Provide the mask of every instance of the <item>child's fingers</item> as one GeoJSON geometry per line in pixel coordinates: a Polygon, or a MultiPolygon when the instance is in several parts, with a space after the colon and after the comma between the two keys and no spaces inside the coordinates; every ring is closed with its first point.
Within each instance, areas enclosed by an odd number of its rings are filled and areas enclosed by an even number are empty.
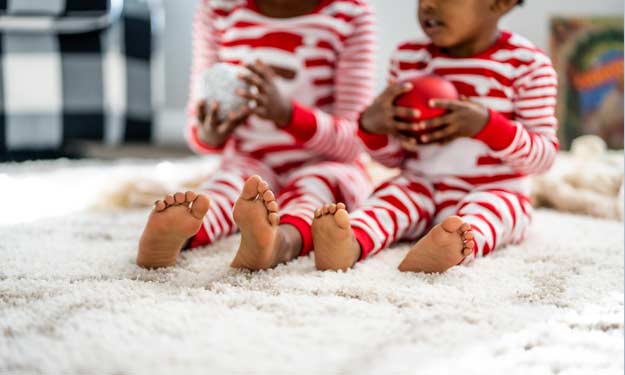
{"type": "Polygon", "coordinates": [[[219,104],[217,101],[213,101],[210,106],[208,115],[205,119],[203,125],[206,129],[215,129],[218,127],[219,123],[219,118],[218,114],[219,108],[219,104]]]}
{"type": "Polygon", "coordinates": [[[255,73],[251,73],[251,74],[244,75],[240,75],[239,78],[244,81],[248,85],[256,87],[258,91],[265,92],[266,90],[266,82],[262,80],[262,78],[255,73]]]}
{"type": "Polygon", "coordinates": [[[250,90],[242,89],[238,89],[236,92],[237,95],[245,99],[250,100],[255,100],[260,99],[258,98],[262,96],[264,97],[266,95],[263,95],[259,92],[254,92],[250,90]]]}
{"type": "Polygon", "coordinates": [[[246,66],[251,72],[255,74],[263,80],[263,81],[268,82],[269,78],[269,77],[266,70],[264,69],[263,64],[260,60],[258,60],[253,64],[251,64],[246,66]]]}
{"type": "Polygon", "coordinates": [[[266,118],[265,119],[269,117],[269,113],[266,106],[256,106],[256,107],[251,109],[251,112],[256,115],[262,118],[266,118]]]}
{"type": "Polygon", "coordinates": [[[417,109],[412,108],[404,107],[393,106],[393,110],[394,116],[407,119],[417,119],[421,117],[421,113],[422,112],[417,109]]]}
{"type": "Polygon", "coordinates": [[[416,139],[412,137],[408,137],[401,134],[396,134],[395,136],[400,142],[403,148],[408,150],[411,151],[417,151],[418,147],[418,143],[416,139]]]}
{"type": "Polygon", "coordinates": [[[269,103],[269,98],[266,94],[259,92],[254,92],[242,89],[238,89],[236,93],[241,97],[248,100],[250,102],[249,105],[252,109],[259,107],[266,107],[269,103]]]}
{"type": "Polygon", "coordinates": [[[443,139],[440,141],[438,142],[442,145],[445,145],[451,142],[457,138],[458,138],[457,134],[455,134],[453,135],[443,139]]]}
{"type": "Polygon", "coordinates": [[[250,112],[249,108],[245,105],[241,110],[235,113],[231,112],[225,122],[218,126],[217,131],[220,135],[229,134],[235,128],[238,126],[249,116],[250,112]]]}
{"type": "Polygon", "coordinates": [[[420,127],[418,123],[406,122],[398,121],[394,121],[393,123],[393,127],[398,130],[407,131],[416,131],[420,130],[420,127]]]}
{"type": "Polygon", "coordinates": [[[405,82],[407,83],[395,83],[388,86],[386,88],[381,95],[381,97],[385,102],[390,103],[394,102],[395,99],[400,95],[411,90],[413,86],[411,83],[405,82]]]}
{"type": "Polygon", "coordinates": [[[258,93],[260,94],[258,94],[253,95],[252,101],[256,104],[254,104],[254,110],[258,109],[265,108],[268,106],[269,102],[269,98],[267,95],[258,93]]]}
{"type": "Polygon", "coordinates": [[[431,130],[454,122],[455,117],[453,113],[443,115],[419,122],[419,127],[418,125],[419,130],[431,130]]]}
{"type": "Polygon", "coordinates": [[[404,149],[409,151],[412,152],[417,152],[418,150],[418,145],[415,143],[406,142],[402,141],[401,144],[404,149]]]}
{"type": "Polygon", "coordinates": [[[457,132],[457,128],[454,126],[447,126],[439,130],[426,134],[420,136],[421,142],[426,143],[431,143],[440,142],[444,140],[453,136],[457,132]]]}
{"type": "Polygon", "coordinates": [[[272,67],[268,65],[263,61],[261,60],[257,60],[257,65],[259,68],[263,73],[264,77],[268,80],[269,80],[273,79],[274,75],[274,71],[272,67]]]}
{"type": "Polygon", "coordinates": [[[408,82],[404,82],[406,83],[398,83],[392,86],[392,91],[391,89],[392,97],[393,101],[399,96],[412,90],[413,88],[413,84],[408,82]]]}
{"type": "Polygon", "coordinates": [[[467,102],[462,100],[444,99],[433,99],[428,102],[430,107],[435,108],[446,109],[451,111],[455,111],[461,109],[467,108],[467,102]]]}
{"type": "Polygon", "coordinates": [[[203,123],[206,116],[206,101],[204,100],[202,100],[198,103],[197,108],[197,119],[200,124],[202,124],[203,123]]]}
{"type": "Polygon", "coordinates": [[[411,144],[415,145],[418,143],[416,138],[412,137],[409,137],[400,133],[393,135],[403,143],[411,144]]]}

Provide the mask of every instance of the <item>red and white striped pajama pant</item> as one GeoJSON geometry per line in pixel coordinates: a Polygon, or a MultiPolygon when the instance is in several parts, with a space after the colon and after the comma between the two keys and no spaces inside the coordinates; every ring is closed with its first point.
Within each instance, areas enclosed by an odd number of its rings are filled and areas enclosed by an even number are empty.
{"type": "Polygon", "coordinates": [[[371,181],[364,166],[358,163],[352,164],[328,161],[321,162],[296,168],[288,172],[279,174],[260,161],[240,155],[226,157],[216,172],[198,190],[211,198],[211,206],[204,220],[203,226],[191,241],[189,247],[193,248],[207,245],[236,232],[237,228],[232,216],[232,210],[246,180],[253,175],[258,175],[266,181],[276,196],[280,209],[280,224],[290,224],[296,227],[302,236],[303,243],[301,255],[307,255],[313,249],[311,227],[314,210],[329,202],[343,202],[352,209],[356,207],[372,193],[371,181]]]}
{"type": "MultiPolygon", "coordinates": [[[[459,216],[472,227],[475,239],[475,247],[472,256],[466,257],[464,263],[476,257],[484,256],[502,245],[521,242],[530,223],[532,209],[528,197],[522,193],[491,184],[485,185],[474,185],[458,178],[449,177],[432,181],[407,172],[378,187],[371,197],[362,203],[356,211],[350,213],[352,229],[362,249],[361,260],[375,254],[399,240],[416,240],[425,234],[432,226],[453,215],[459,216]]],[[[510,185],[502,182],[502,186],[510,185]]]]}

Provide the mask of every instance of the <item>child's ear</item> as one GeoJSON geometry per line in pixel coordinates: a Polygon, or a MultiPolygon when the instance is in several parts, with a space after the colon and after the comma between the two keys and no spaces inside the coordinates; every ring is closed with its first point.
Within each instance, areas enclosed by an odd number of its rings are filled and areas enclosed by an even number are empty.
{"type": "Polygon", "coordinates": [[[501,16],[505,15],[507,13],[515,7],[519,2],[519,0],[493,0],[491,7],[491,10],[497,14],[501,16]]]}

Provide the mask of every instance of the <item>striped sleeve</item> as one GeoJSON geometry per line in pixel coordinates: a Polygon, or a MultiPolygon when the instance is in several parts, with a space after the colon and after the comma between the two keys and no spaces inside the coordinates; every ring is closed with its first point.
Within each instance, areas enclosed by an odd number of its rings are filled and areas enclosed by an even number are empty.
{"type": "Polygon", "coordinates": [[[557,76],[548,57],[539,53],[525,73],[515,80],[514,87],[516,94],[514,101],[514,120],[511,120],[491,109],[491,117],[489,122],[486,126],[475,138],[484,142],[491,148],[493,156],[512,166],[520,172],[526,174],[537,174],[546,172],[554,163],[559,146],[557,135],[557,121],[555,114],[557,87],[557,76]]]}
{"type": "Polygon", "coordinates": [[[217,56],[215,33],[213,26],[213,12],[209,4],[209,0],[201,0],[196,11],[193,22],[192,31],[192,59],[187,108],[186,140],[191,149],[197,153],[213,153],[220,150],[221,148],[212,147],[203,143],[198,139],[196,130],[198,125],[197,114],[198,94],[196,90],[197,83],[204,71],[216,62],[217,56]]]}
{"type": "Polygon", "coordinates": [[[362,152],[362,147],[357,137],[358,119],[360,113],[373,98],[375,51],[375,18],[373,12],[366,3],[362,3],[362,12],[353,19],[354,29],[346,39],[344,43],[344,48],[338,57],[336,68],[334,96],[335,100],[333,114],[304,106],[297,102],[293,102],[293,113],[290,123],[283,129],[294,136],[298,143],[309,149],[334,160],[348,162],[358,159],[362,152]]]}
{"type": "MultiPolygon", "coordinates": [[[[406,152],[397,139],[387,135],[374,134],[365,132],[362,128],[359,127],[358,134],[363,144],[365,149],[374,160],[383,165],[390,168],[395,168],[401,165],[406,156],[406,152]]],[[[391,59],[389,71],[389,80],[396,80],[399,76],[399,62],[397,58],[397,50],[391,59]]]]}

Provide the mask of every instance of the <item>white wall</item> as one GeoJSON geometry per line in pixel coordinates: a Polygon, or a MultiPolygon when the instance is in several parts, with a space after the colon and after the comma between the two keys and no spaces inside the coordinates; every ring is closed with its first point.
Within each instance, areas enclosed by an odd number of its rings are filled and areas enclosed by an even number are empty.
{"type": "MultiPolygon", "coordinates": [[[[197,0],[162,0],[165,4],[166,28],[164,35],[165,63],[166,107],[162,119],[160,138],[171,141],[180,136],[184,117],[183,111],[188,91],[187,84],[189,74],[191,22],[197,0]]],[[[549,18],[554,15],[623,15],[624,4],[622,0],[526,0],[526,5],[515,10],[503,20],[503,27],[522,34],[549,53],[549,18]]],[[[417,0],[369,0],[377,11],[378,25],[379,51],[377,59],[377,88],[382,88],[384,84],[389,56],[393,49],[400,41],[422,35],[416,23],[416,8],[417,0]]]]}

